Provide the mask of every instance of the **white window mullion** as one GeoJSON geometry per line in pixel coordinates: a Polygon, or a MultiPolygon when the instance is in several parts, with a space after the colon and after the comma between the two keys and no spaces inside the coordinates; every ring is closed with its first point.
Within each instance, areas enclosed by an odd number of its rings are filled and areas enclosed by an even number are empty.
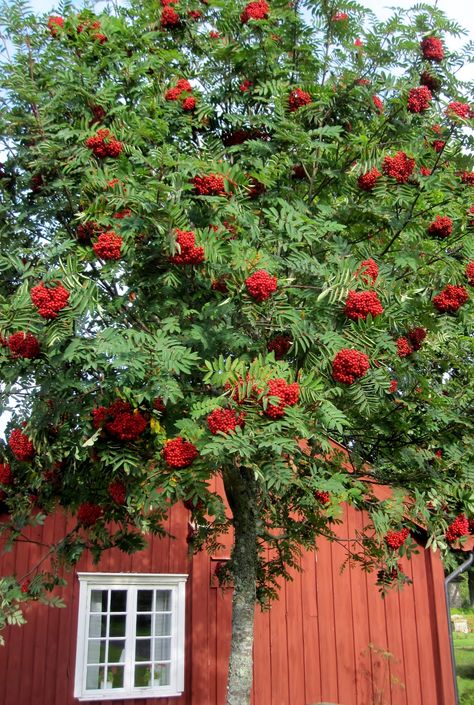
{"type": "Polygon", "coordinates": [[[135,647],[136,637],[136,622],[137,600],[137,587],[128,587],[127,604],[126,637],[125,658],[126,666],[125,664],[124,684],[126,693],[132,693],[134,686],[135,647]]]}

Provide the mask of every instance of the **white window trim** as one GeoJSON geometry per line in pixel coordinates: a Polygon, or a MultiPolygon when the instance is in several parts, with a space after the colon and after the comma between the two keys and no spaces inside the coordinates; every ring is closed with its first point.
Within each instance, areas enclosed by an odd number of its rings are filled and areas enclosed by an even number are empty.
{"type": "MultiPolygon", "coordinates": [[[[80,583],[79,608],[74,697],[82,701],[170,697],[180,696],[184,689],[185,606],[185,587],[187,578],[186,574],[84,573],[77,573],[80,583]],[[125,589],[170,588],[175,602],[172,613],[172,632],[173,638],[170,685],[166,686],[158,686],[86,690],[86,672],[89,602],[92,589],[111,589],[125,589]]],[[[134,644],[135,622],[135,613],[127,609],[126,646],[126,661],[131,662],[134,644]]]]}

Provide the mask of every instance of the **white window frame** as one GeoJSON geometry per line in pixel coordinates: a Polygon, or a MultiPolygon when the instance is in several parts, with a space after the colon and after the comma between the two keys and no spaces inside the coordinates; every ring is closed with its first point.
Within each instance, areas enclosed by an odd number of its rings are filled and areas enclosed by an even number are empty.
{"type": "Polygon", "coordinates": [[[82,701],[169,697],[180,696],[184,689],[185,607],[185,587],[187,578],[187,574],[84,573],[77,573],[80,582],[79,611],[75,677],[74,697],[82,701]],[[87,654],[89,622],[92,590],[102,590],[116,589],[127,590],[127,606],[125,652],[124,688],[103,688],[95,690],[86,689],[87,654]],[[172,609],[171,626],[171,664],[169,685],[161,686],[147,686],[143,687],[133,686],[133,676],[136,614],[136,596],[139,589],[167,589],[171,591],[172,609]],[[134,601],[135,609],[130,604],[130,598],[134,601]]]}

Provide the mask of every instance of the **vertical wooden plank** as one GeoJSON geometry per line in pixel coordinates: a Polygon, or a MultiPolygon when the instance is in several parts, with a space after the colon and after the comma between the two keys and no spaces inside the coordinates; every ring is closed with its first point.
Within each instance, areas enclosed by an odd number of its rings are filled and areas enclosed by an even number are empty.
{"type": "Polygon", "coordinates": [[[332,546],[326,541],[319,541],[318,546],[316,569],[317,597],[319,620],[318,625],[319,633],[321,680],[321,699],[338,703],[337,665],[338,661],[336,648],[334,616],[335,608],[332,556],[332,546]]]}
{"type": "MultiPolygon", "coordinates": [[[[373,693],[372,680],[373,682],[372,665],[369,647],[370,640],[368,587],[366,573],[356,564],[350,568],[349,574],[350,578],[350,589],[352,597],[353,641],[355,671],[354,680],[354,699],[356,705],[365,705],[372,701],[373,693]]],[[[348,537],[354,538],[357,532],[361,532],[367,519],[362,512],[349,508],[348,515],[348,537]]]]}
{"type": "Polygon", "coordinates": [[[209,607],[208,603],[209,593],[209,577],[210,563],[208,555],[203,552],[193,557],[193,563],[191,595],[193,620],[192,625],[192,689],[191,702],[195,705],[209,705],[209,607]]]}
{"type": "Polygon", "coordinates": [[[405,682],[406,678],[403,645],[400,617],[400,603],[398,591],[393,590],[388,592],[385,598],[385,606],[388,642],[388,650],[393,656],[390,662],[391,705],[411,705],[407,702],[405,682]]]}
{"type": "Polygon", "coordinates": [[[443,566],[438,554],[429,553],[429,558],[431,570],[430,580],[432,587],[430,591],[431,613],[434,624],[433,635],[437,652],[436,657],[436,669],[442,681],[440,691],[440,702],[446,705],[455,705],[455,692],[454,683],[455,675],[452,670],[447,608],[444,590],[444,573],[443,566]]]}
{"type": "Polygon", "coordinates": [[[286,585],[286,600],[288,652],[289,687],[289,702],[292,705],[305,705],[306,701],[305,696],[305,669],[303,649],[304,645],[303,636],[302,598],[301,591],[302,574],[298,571],[292,571],[293,580],[286,585]]]}
{"type": "Polygon", "coordinates": [[[389,700],[391,688],[390,685],[390,656],[388,653],[388,644],[385,617],[385,609],[383,601],[376,585],[376,576],[372,573],[367,576],[368,594],[368,598],[370,607],[369,616],[370,651],[372,666],[373,688],[373,698],[375,702],[389,700]]]}
{"type": "MultiPolygon", "coordinates": [[[[406,586],[399,592],[400,615],[405,671],[405,685],[407,702],[411,705],[411,703],[421,703],[421,684],[420,680],[421,676],[417,640],[415,607],[414,598],[413,585],[406,586]]],[[[414,562],[420,559],[415,555],[410,562],[405,559],[401,562],[404,573],[408,576],[412,578],[412,567],[414,562]]]]}
{"type": "Polygon", "coordinates": [[[267,703],[271,705],[272,701],[272,686],[273,680],[271,656],[271,644],[270,615],[270,611],[262,611],[257,605],[255,613],[254,642],[253,657],[254,655],[253,672],[253,695],[252,702],[256,705],[260,703],[267,703]]]}
{"type": "Polygon", "coordinates": [[[216,661],[217,673],[216,696],[216,705],[225,705],[227,690],[227,676],[230,651],[231,624],[232,616],[232,589],[227,589],[224,591],[220,589],[216,589],[216,623],[217,627],[216,638],[216,661]]]}
{"type": "Polygon", "coordinates": [[[347,507],[343,507],[343,523],[335,527],[335,533],[339,536],[340,542],[336,542],[332,545],[333,565],[333,580],[337,602],[334,606],[334,621],[337,657],[338,703],[352,702],[354,695],[354,678],[355,668],[354,645],[354,627],[352,615],[352,597],[349,571],[347,564],[342,573],[341,569],[347,557],[347,540],[348,534],[347,507]]]}
{"type": "Polygon", "coordinates": [[[413,579],[413,589],[415,605],[417,640],[420,668],[422,697],[421,705],[431,705],[437,702],[437,676],[434,666],[434,645],[432,640],[431,629],[430,602],[428,597],[430,588],[428,584],[425,559],[426,553],[421,547],[421,555],[416,560],[412,561],[413,579]]]}
{"type": "Polygon", "coordinates": [[[289,702],[289,690],[288,683],[289,679],[288,668],[287,634],[286,621],[286,584],[282,581],[280,585],[278,599],[273,602],[269,612],[270,616],[270,648],[271,660],[272,694],[271,705],[287,705],[289,702]]]}
{"type": "Polygon", "coordinates": [[[321,678],[318,620],[318,609],[316,591],[317,587],[316,578],[316,551],[302,553],[302,569],[301,592],[303,627],[303,640],[302,644],[305,673],[305,703],[315,703],[321,701],[321,678]]]}

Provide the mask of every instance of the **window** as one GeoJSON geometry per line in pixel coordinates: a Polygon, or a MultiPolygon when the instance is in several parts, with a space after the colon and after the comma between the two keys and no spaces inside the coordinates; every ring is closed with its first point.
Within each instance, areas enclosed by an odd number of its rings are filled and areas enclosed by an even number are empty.
{"type": "Polygon", "coordinates": [[[82,700],[95,700],[177,696],[182,693],[184,685],[184,628],[186,575],[79,573],[80,587],[78,637],[74,696],[82,700]]]}

